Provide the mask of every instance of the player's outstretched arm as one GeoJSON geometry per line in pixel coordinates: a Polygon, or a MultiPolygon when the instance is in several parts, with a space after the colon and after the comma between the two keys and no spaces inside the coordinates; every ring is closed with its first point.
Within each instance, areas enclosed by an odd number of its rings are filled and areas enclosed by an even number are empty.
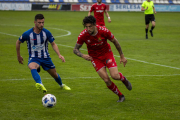
{"type": "Polygon", "coordinates": [[[110,41],[113,42],[113,43],[118,51],[120,55],[120,63],[124,62],[123,63],[125,68],[126,62],[127,64],[127,59],[125,58],[120,45],[116,38],[114,37],[115,38],[110,41]]]}
{"type": "Polygon", "coordinates": [[[113,42],[113,43],[118,51],[120,55],[120,56],[124,54],[123,53],[120,45],[116,38],[114,37],[115,38],[110,41],[113,42]]]}
{"type": "Polygon", "coordinates": [[[57,53],[58,57],[63,61],[61,62],[65,62],[65,60],[64,56],[61,55],[59,51],[58,47],[55,42],[53,42],[51,43],[53,50],[57,53]]]}
{"type": "Polygon", "coordinates": [[[21,64],[23,64],[23,60],[24,61],[22,56],[20,54],[20,47],[21,41],[17,40],[16,43],[16,49],[18,62],[21,64]]]}
{"type": "Polygon", "coordinates": [[[107,16],[109,24],[111,21],[110,17],[107,11],[106,9],[105,12],[106,17],[107,16]]]}
{"type": "Polygon", "coordinates": [[[153,7],[154,12],[156,15],[155,7],[153,7]]]}
{"type": "Polygon", "coordinates": [[[92,57],[88,55],[83,54],[78,50],[83,46],[81,45],[76,43],[76,44],[73,51],[74,53],[75,54],[80,57],[84,58],[84,59],[89,61],[92,60],[92,57]]]}
{"type": "Polygon", "coordinates": [[[91,14],[90,10],[88,13],[88,16],[92,15],[91,14]]]}

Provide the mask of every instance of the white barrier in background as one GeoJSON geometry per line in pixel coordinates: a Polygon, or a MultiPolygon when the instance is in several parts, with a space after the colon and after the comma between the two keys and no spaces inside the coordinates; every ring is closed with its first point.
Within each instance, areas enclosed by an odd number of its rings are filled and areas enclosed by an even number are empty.
{"type": "Polygon", "coordinates": [[[109,10],[110,11],[141,11],[141,4],[111,4],[109,10]]]}
{"type": "Polygon", "coordinates": [[[30,3],[0,3],[0,10],[10,10],[23,11],[31,11],[32,9],[32,4],[30,3]]]}
{"type": "MultiPolygon", "coordinates": [[[[110,5],[109,11],[141,11],[141,4],[110,4],[109,7],[110,5]]],[[[172,5],[154,5],[156,10],[156,11],[163,12],[180,12],[180,5],[174,5],[170,4],[172,5]]]]}

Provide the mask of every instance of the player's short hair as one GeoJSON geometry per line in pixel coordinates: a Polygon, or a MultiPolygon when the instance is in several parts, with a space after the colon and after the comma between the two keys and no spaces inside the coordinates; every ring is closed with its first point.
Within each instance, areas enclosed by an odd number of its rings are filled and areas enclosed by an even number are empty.
{"type": "Polygon", "coordinates": [[[44,18],[43,14],[37,14],[35,17],[35,21],[37,21],[37,19],[44,19],[44,18]]]}
{"type": "Polygon", "coordinates": [[[90,15],[91,16],[86,16],[83,20],[83,26],[86,27],[86,24],[89,23],[96,25],[96,18],[94,16],[90,15]]]}

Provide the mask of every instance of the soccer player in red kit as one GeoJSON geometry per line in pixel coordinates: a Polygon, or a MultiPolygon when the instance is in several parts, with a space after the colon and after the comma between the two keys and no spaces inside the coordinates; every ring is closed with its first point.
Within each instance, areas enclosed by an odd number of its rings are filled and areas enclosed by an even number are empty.
{"type": "Polygon", "coordinates": [[[96,19],[96,25],[103,26],[105,26],[104,17],[104,11],[106,16],[107,16],[109,24],[111,21],[110,17],[107,11],[106,5],[103,3],[102,4],[102,0],[97,0],[97,3],[93,4],[90,11],[89,10],[88,16],[90,16],[92,11],[94,11],[94,16],[96,19]]]}
{"type": "Polygon", "coordinates": [[[117,87],[111,80],[107,73],[106,68],[106,66],[109,70],[111,76],[114,80],[118,80],[123,82],[127,89],[130,90],[132,89],[131,83],[121,74],[123,73],[118,72],[117,65],[113,54],[109,43],[107,43],[107,39],[111,41],[114,44],[120,55],[120,64],[121,62],[124,64],[124,68],[127,62],[126,58],[125,58],[120,45],[119,43],[112,33],[105,27],[100,26],[96,26],[96,20],[94,16],[91,15],[86,17],[83,20],[83,25],[87,28],[83,30],[78,37],[77,42],[73,51],[77,56],[84,58],[84,59],[92,62],[92,64],[99,75],[104,81],[109,89],[119,96],[119,100],[116,102],[123,102],[125,99],[124,95],[121,93],[117,87]],[[83,43],[86,43],[88,51],[88,55],[84,54],[81,53],[79,49],[82,47],[83,43]]]}

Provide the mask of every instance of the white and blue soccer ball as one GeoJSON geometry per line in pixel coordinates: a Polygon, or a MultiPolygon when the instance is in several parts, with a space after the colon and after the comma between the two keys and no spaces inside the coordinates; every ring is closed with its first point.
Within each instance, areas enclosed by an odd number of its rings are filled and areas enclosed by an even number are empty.
{"type": "Polygon", "coordinates": [[[47,95],[43,96],[42,101],[43,106],[49,108],[51,108],[55,106],[56,102],[56,97],[54,95],[50,94],[45,94],[47,95]]]}

